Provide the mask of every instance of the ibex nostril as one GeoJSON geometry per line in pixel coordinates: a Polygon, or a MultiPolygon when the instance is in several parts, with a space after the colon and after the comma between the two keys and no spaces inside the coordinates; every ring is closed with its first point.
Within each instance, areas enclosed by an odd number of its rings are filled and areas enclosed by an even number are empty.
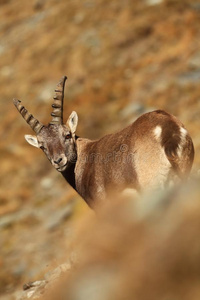
{"type": "Polygon", "coordinates": [[[55,164],[59,164],[62,160],[62,158],[60,158],[56,161],[54,161],[55,164]]]}

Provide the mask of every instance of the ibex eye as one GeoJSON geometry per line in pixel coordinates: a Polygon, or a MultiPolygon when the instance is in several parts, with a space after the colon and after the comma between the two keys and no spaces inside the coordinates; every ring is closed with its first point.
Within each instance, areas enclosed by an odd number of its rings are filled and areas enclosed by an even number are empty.
{"type": "Polygon", "coordinates": [[[67,134],[65,137],[66,139],[70,139],[71,138],[71,134],[67,134]]]}

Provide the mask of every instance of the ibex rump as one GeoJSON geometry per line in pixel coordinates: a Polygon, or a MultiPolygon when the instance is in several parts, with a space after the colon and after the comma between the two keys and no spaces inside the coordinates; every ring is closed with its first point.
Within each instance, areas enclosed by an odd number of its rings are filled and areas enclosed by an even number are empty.
{"type": "Polygon", "coordinates": [[[104,201],[110,190],[121,191],[126,188],[131,188],[140,191],[140,190],[153,189],[165,186],[176,177],[182,180],[187,177],[191,169],[194,157],[194,149],[192,139],[183,125],[176,117],[162,110],[158,110],[144,114],[140,117],[132,124],[120,131],[114,134],[107,135],[100,139],[94,141],[76,136],[75,132],[78,122],[78,117],[76,112],[72,112],[66,124],[63,124],[63,110],[64,88],[66,77],[64,76],[59,83],[55,92],[52,116],[52,120],[46,127],[36,119],[22,106],[21,101],[14,99],[14,103],[18,110],[30,126],[35,132],[37,136],[26,135],[25,138],[32,145],[42,149],[52,164],[65,178],[68,182],[82,197],[87,202],[89,206],[93,208],[99,203],[104,201]]]}

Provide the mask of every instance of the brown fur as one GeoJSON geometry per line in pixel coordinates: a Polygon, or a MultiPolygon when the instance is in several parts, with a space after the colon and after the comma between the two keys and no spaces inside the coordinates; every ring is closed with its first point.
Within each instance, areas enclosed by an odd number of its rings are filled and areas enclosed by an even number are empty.
{"type": "Polygon", "coordinates": [[[63,111],[64,87],[67,77],[63,76],[59,82],[55,91],[52,116],[52,121],[46,127],[30,114],[26,108],[22,105],[20,100],[14,99],[14,104],[22,116],[35,132],[37,136],[26,135],[25,138],[30,144],[38,148],[41,148],[51,163],[83,198],[91,208],[101,203],[105,203],[105,199],[109,197],[110,192],[120,193],[127,188],[137,191],[146,191],[164,187],[169,184],[172,179],[177,178],[180,180],[186,179],[191,169],[194,157],[194,149],[192,140],[181,122],[174,116],[162,110],[158,110],[144,114],[133,123],[124,129],[114,134],[109,134],[96,141],[92,141],[87,139],[79,138],[75,134],[78,122],[78,118],[77,113],[73,111],[69,117],[65,126],[63,123],[63,111]]]}
{"type": "Polygon", "coordinates": [[[143,115],[132,124],[121,131],[114,134],[107,135],[100,139],[95,141],[79,138],[77,140],[77,160],[75,170],[75,175],[76,189],[89,205],[93,207],[93,202],[103,201],[111,189],[118,193],[126,187],[132,188],[138,190],[148,188],[148,184],[152,179],[152,186],[149,188],[154,188],[154,176],[156,179],[157,172],[162,172],[162,168],[156,163],[159,161],[158,156],[162,147],[170,164],[169,171],[163,181],[167,183],[169,174],[174,173],[180,177],[187,176],[191,168],[194,156],[194,150],[192,140],[187,133],[185,144],[183,146],[183,152],[181,157],[178,157],[177,151],[181,140],[180,135],[180,128],[183,126],[181,122],[173,116],[163,111],[158,110],[143,115]],[[162,129],[161,141],[157,142],[153,134],[153,129],[159,125],[162,129]],[[138,177],[138,172],[136,168],[140,166],[145,169],[142,175],[147,177],[141,182],[138,177]],[[144,160],[144,156],[148,158],[141,166],[141,161],[144,160]]]}
{"type": "MultiPolygon", "coordinates": [[[[78,121],[78,115],[73,111],[65,125],[51,123],[47,126],[41,125],[37,137],[31,136],[26,136],[27,141],[32,145],[42,149],[52,164],[92,208],[106,202],[111,192],[118,194],[127,188],[140,192],[162,188],[169,184],[175,178],[181,180],[186,179],[191,169],[194,157],[194,148],[191,138],[181,122],[172,115],[160,110],[156,110],[142,115],[132,124],[117,133],[107,135],[98,140],[92,141],[87,139],[76,137],[75,133],[78,121]]],[[[17,106],[20,111],[21,107],[17,101],[17,106]]]]}

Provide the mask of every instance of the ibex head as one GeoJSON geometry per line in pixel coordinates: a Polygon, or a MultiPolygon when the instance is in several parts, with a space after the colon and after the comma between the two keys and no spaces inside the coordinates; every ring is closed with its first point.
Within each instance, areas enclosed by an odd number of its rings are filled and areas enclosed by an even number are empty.
{"type": "Polygon", "coordinates": [[[67,123],[63,125],[63,110],[64,90],[65,82],[67,78],[66,76],[63,76],[56,88],[54,98],[53,96],[54,103],[52,104],[53,110],[51,114],[52,118],[51,122],[47,125],[44,125],[37,120],[34,116],[30,114],[26,108],[22,105],[20,100],[15,99],[13,100],[14,104],[20,113],[36,134],[36,136],[30,135],[25,135],[25,138],[29,144],[38,148],[42,149],[42,150],[48,158],[53,166],[59,171],[62,172],[72,163],[76,161],[76,138],[75,133],[78,122],[78,118],[77,113],[73,111],[69,117],[67,123]]]}

